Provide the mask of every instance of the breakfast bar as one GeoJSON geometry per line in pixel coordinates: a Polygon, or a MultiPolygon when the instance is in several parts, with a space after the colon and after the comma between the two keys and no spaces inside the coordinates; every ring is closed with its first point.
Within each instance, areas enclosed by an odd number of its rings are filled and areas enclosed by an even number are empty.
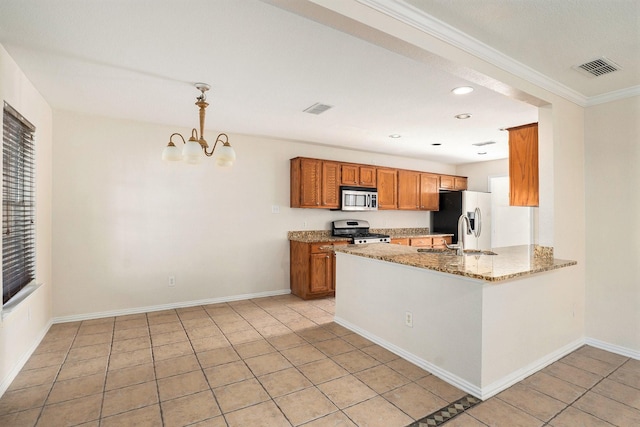
{"type": "Polygon", "coordinates": [[[390,244],[336,245],[336,322],[368,338],[474,396],[486,399],[570,352],[582,343],[580,316],[576,316],[572,281],[566,278],[576,261],[554,259],[551,247],[523,246],[500,248],[458,256],[454,252],[422,249],[390,244]]]}

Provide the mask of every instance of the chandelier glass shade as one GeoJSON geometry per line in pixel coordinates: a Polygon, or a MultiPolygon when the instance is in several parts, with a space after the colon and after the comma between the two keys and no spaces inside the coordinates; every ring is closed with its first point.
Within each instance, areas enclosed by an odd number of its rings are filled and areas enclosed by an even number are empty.
{"type": "Polygon", "coordinates": [[[200,132],[194,128],[189,139],[185,141],[184,137],[179,133],[173,133],[170,137],[169,142],[162,152],[162,161],[183,161],[189,164],[198,164],[204,156],[211,157],[216,149],[218,143],[222,143],[215,157],[215,165],[222,167],[231,167],[234,163],[236,159],[236,155],[228,140],[228,136],[224,133],[220,133],[217,137],[212,149],[209,151],[209,146],[203,136],[206,110],[207,105],[205,93],[211,87],[207,84],[201,83],[195,83],[196,88],[201,91],[201,95],[197,97],[196,104],[199,108],[199,118],[200,132]],[[179,137],[183,144],[182,149],[175,145],[173,141],[174,137],[179,137]]]}

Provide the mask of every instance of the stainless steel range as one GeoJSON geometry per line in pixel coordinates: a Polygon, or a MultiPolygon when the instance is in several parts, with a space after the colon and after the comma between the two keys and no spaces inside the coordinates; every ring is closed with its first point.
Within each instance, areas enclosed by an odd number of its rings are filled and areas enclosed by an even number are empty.
{"type": "Polygon", "coordinates": [[[369,230],[369,223],[364,220],[340,220],[332,222],[332,235],[336,237],[344,237],[351,238],[353,244],[380,243],[390,243],[390,236],[382,234],[370,233],[369,230]]]}

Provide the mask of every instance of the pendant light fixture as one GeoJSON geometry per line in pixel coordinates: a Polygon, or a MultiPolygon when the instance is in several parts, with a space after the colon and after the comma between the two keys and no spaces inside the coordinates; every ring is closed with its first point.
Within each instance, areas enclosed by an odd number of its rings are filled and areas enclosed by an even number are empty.
{"type": "Polygon", "coordinates": [[[190,164],[198,164],[203,157],[203,153],[208,157],[212,156],[219,142],[222,144],[217,153],[215,160],[216,165],[223,167],[231,167],[236,160],[236,156],[235,152],[228,141],[228,136],[224,133],[220,133],[217,137],[212,149],[208,151],[209,146],[203,136],[205,119],[205,109],[209,105],[206,101],[206,97],[205,92],[210,89],[210,85],[203,83],[196,83],[195,86],[201,93],[196,99],[195,105],[199,107],[199,132],[194,128],[188,141],[179,133],[173,133],[168,144],[162,152],[162,160],[167,161],[178,161],[182,160],[190,164]],[[174,136],[179,136],[184,144],[182,150],[174,144],[172,140],[174,136]]]}

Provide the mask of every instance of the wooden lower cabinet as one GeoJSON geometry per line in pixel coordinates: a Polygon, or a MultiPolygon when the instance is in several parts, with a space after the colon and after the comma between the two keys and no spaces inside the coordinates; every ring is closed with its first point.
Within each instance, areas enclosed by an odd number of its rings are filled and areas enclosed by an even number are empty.
{"type": "Polygon", "coordinates": [[[427,237],[413,238],[409,239],[410,241],[410,246],[417,247],[431,248],[440,249],[446,248],[446,244],[452,244],[452,236],[436,236],[434,237],[427,237]]]}
{"type": "Polygon", "coordinates": [[[433,248],[442,249],[446,248],[446,244],[451,245],[452,243],[452,236],[446,236],[442,237],[438,236],[439,237],[433,237],[433,248]]]}
{"type": "Polygon", "coordinates": [[[335,295],[335,253],[330,248],[335,245],[348,244],[348,242],[318,242],[310,243],[294,241],[290,241],[290,283],[291,293],[304,299],[309,299],[335,295]]]}
{"type": "Polygon", "coordinates": [[[392,238],[390,243],[393,244],[408,246],[409,244],[409,238],[392,238]]]}

